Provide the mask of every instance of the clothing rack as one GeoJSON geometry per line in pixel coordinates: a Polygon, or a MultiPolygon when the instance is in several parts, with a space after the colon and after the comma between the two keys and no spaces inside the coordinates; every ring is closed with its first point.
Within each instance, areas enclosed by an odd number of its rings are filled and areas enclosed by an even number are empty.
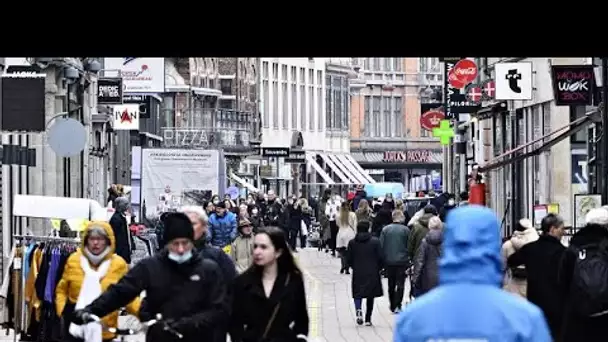
{"type": "Polygon", "coordinates": [[[78,238],[66,238],[62,237],[46,236],[24,235],[13,235],[13,238],[19,240],[26,240],[28,239],[38,241],[55,241],[60,242],[75,243],[79,243],[82,241],[78,238]]]}

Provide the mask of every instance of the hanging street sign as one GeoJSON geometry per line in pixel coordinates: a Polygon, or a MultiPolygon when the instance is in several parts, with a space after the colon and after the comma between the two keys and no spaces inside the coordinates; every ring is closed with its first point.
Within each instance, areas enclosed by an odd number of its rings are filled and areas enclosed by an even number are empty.
{"type": "Polygon", "coordinates": [[[455,134],[453,128],[452,128],[449,120],[442,120],[440,123],[439,127],[433,129],[433,135],[434,137],[438,137],[440,140],[441,145],[448,145],[450,144],[450,140],[455,134]]]}
{"type": "Polygon", "coordinates": [[[532,100],[532,62],[520,62],[518,63],[499,63],[495,64],[495,88],[496,93],[495,96],[496,100],[532,100]]]}
{"type": "Polygon", "coordinates": [[[474,103],[479,104],[485,101],[494,100],[496,92],[495,81],[492,79],[490,79],[485,81],[480,84],[470,84],[465,88],[465,92],[468,100],[474,103]]]}

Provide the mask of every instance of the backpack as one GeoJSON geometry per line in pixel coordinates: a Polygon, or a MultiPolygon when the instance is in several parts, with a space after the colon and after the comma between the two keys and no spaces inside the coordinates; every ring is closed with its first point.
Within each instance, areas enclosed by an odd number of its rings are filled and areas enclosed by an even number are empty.
{"type": "Polygon", "coordinates": [[[576,253],[570,290],[574,311],[583,317],[598,316],[608,313],[608,239],[604,239],[599,243],[594,243],[581,246],[575,249],[576,253]]]}

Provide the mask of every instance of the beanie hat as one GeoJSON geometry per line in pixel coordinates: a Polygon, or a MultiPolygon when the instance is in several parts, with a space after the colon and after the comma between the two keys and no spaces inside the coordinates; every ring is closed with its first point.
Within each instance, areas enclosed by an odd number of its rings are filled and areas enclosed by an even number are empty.
{"type": "Polygon", "coordinates": [[[424,207],[424,213],[427,214],[437,215],[438,213],[437,209],[434,205],[430,204],[429,204],[424,207]]]}
{"type": "Polygon", "coordinates": [[[161,217],[164,228],[163,235],[163,240],[167,243],[177,238],[186,238],[193,241],[194,239],[194,232],[192,224],[189,218],[185,214],[181,213],[167,213],[161,217]]]}

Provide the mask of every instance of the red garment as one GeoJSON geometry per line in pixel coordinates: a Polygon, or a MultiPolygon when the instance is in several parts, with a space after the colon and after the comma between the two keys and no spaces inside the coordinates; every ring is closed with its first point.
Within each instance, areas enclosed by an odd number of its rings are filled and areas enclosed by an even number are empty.
{"type": "Polygon", "coordinates": [[[355,197],[356,196],[355,192],[348,192],[347,196],[347,200],[350,201],[352,201],[355,197]]]}

